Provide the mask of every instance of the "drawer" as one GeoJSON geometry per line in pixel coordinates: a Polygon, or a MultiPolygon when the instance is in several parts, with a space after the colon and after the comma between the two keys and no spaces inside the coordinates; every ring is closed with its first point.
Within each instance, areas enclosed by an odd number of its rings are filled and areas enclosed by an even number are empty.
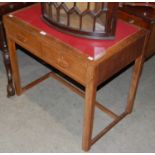
{"type": "Polygon", "coordinates": [[[118,17],[128,22],[129,23],[137,25],[145,28],[149,28],[149,23],[148,23],[141,18],[127,13],[123,11],[119,10],[118,13],[118,17]]]}
{"type": "Polygon", "coordinates": [[[33,54],[37,56],[41,57],[41,49],[40,42],[38,36],[38,34],[32,30],[31,30],[27,28],[28,29],[21,28],[21,25],[20,27],[16,24],[12,24],[11,22],[11,24],[7,29],[9,36],[10,36],[14,39],[16,43],[20,45],[29,51],[33,54]]]}
{"type": "Polygon", "coordinates": [[[87,62],[86,58],[80,56],[75,54],[75,51],[71,51],[71,48],[67,49],[66,46],[64,48],[63,45],[55,43],[56,42],[51,42],[51,44],[42,44],[42,59],[46,62],[53,66],[65,74],[74,79],[78,82],[82,84],[84,84],[86,79],[86,76],[87,62]]]}

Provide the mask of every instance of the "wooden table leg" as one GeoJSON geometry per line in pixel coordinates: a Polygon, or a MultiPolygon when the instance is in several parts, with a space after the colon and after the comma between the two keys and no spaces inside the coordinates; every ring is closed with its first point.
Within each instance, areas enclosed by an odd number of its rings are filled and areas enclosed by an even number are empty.
{"type": "Polygon", "coordinates": [[[16,49],[15,42],[8,38],[8,48],[10,55],[11,65],[13,74],[13,78],[15,86],[16,94],[19,95],[22,93],[22,90],[20,77],[17,58],[16,51],[16,49]]]}
{"type": "Polygon", "coordinates": [[[127,113],[131,113],[133,108],[135,98],[138,85],[141,73],[143,62],[143,58],[140,56],[135,62],[134,68],[131,81],[130,88],[129,92],[127,105],[126,110],[127,113]]]}
{"type": "Polygon", "coordinates": [[[88,151],[90,149],[91,145],[91,140],[93,128],[94,115],[96,99],[96,95],[97,87],[94,76],[94,71],[90,69],[90,74],[89,78],[91,78],[87,84],[86,86],[85,95],[84,113],[84,118],[83,131],[82,144],[82,148],[84,151],[88,151]],[[93,74],[91,74],[92,72],[93,74]]]}
{"type": "Polygon", "coordinates": [[[11,67],[9,54],[6,42],[4,31],[2,20],[0,20],[0,32],[2,41],[1,43],[2,47],[3,61],[5,66],[7,78],[8,81],[7,86],[7,95],[8,97],[13,96],[15,95],[15,91],[13,83],[12,74],[12,72],[11,67]]]}
{"type": "Polygon", "coordinates": [[[149,37],[149,33],[148,33],[145,38],[145,40],[142,53],[135,61],[135,63],[132,76],[130,87],[128,98],[126,110],[127,113],[130,114],[132,112],[134,104],[136,94],[139,81],[141,74],[144,61],[144,57],[147,46],[148,41],[149,37]]]}

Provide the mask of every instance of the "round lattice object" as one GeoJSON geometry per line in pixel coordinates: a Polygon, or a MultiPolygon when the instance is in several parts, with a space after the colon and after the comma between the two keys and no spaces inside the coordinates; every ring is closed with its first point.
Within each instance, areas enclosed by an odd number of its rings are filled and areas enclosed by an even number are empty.
{"type": "Polygon", "coordinates": [[[41,4],[42,8],[42,19],[51,26],[53,26],[59,30],[74,35],[87,38],[96,39],[113,39],[115,35],[116,23],[116,17],[118,5],[118,3],[98,2],[47,2],[41,4]]]}

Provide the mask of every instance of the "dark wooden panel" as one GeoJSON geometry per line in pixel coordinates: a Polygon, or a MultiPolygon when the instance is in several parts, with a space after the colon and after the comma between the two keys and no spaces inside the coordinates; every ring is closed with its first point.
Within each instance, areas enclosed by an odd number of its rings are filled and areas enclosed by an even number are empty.
{"type": "Polygon", "coordinates": [[[118,17],[130,23],[135,24],[141,27],[148,29],[150,32],[150,37],[149,35],[147,49],[145,53],[145,57],[146,59],[150,57],[154,54],[155,54],[155,45],[154,41],[155,39],[155,9],[150,7],[130,6],[122,6],[124,7],[120,7],[118,13],[118,17]]]}

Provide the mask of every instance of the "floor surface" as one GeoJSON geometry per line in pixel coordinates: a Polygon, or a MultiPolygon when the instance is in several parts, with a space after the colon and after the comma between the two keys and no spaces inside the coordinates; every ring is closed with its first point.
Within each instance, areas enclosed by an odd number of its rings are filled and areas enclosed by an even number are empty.
{"type": "MultiPolygon", "coordinates": [[[[83,152],[81,148],[83,105],[84,99],[75,94],[53,79],[49,79],[34,87],[20,96],[16,96],[9,98],[6,97],[6,76],[3,63],[2,62],[2,56],[0,56],[0,152],[69,152],[83,152]]],[[[91,148],[90,152],[147,152],[155,152],[155,56],[145,63],[137,94],[133,113],[125,118],[108,133],[103,137],[91,148]]],[[[119,113],[124,110],[125,106],[132,68],[132,66],[103,87],[98,92],[97,99],[103,102],[106,106],[119,113]]],[[[49,71],[49,69],[39,63],[21,51],[18,51],[18,55],[20,63],[20,69],[23,80],[22,81],[23,85],[43,74],[49,71]]],[[[95,117],[94,133],[98,131],[108,123],[112,120],[111,119],[98,110],[96,110],[95,117]]]]}

